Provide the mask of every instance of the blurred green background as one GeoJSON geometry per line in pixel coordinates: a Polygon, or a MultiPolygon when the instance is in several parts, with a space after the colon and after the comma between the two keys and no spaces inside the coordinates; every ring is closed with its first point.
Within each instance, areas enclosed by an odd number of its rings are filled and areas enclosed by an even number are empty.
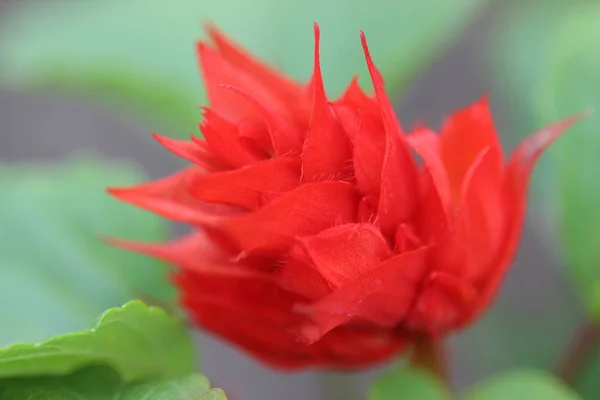
{"type": "MultiPolygon", "coordinates": [[[[211,20],[253,52],[300,81],[309,78],[312,62],[312,21],[320,22],[322,33],[322,65],[329,95],[337,95],[357,72],[363,85],[368,82],[357,31],[363,28],[404,126],[423,120],[436,127],[453,110],[476,100],[483,92],[488,92],[505,148],[510,149],[529,132],[572,113],[600,104],[600,6],[597,1],[568,0],[383,0],[376,2],[353,0],[253,0],[180,0],[171,2],[144,0],[0,0],[0,301],[0,346],[19,340],[38,341],[55,334],[86,328],[99,312],[138,296],[156,304],[171,301],[174,291],[163,283],[169,267],[145,258],[111,249],[96,240],[101,235],[160,240],[181,229],[108,198],[102,188],[165,175],[184,165],[149,139],[152,131],[181,139],[193,132],[205,99],[194,53],[194,41],[203,36],[201,22],[211,20]]],[[[600,317],[600,271],[597,252],[600,247],[600,193],[598,153],[600,149],[600,123],[597,113],[570,131],[543,158],[535,173],[527,222],[518,257],[491,312],[465,333],[452,338],[453,383],[458,389],[512,367],[552,368],[579,323],[600,317]]],[[[361,399],[377,370],[356,376],[331,373],[280,374],[264,369],[217,340],[198,333],[205,374],[244,400],[361,399]]],[[[600,358],[596,373],[593,368],[576,383],[584,399],[596,399],[600,393],[600,358]]]]}

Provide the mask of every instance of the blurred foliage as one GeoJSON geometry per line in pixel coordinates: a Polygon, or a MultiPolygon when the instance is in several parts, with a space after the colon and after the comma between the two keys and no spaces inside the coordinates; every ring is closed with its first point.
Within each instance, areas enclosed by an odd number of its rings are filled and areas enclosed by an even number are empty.
{"type": "Polygon", "coordinates": [[[576,400],[580,398],[570,389],[565,386],[554,377],[549,374],[532,370],[515,371],[517,370],[495,377],[486,382],[481,383],[466,393],[463,400],[506,400],[511,399],[544,400],[576,400]]]}
{"type": "Polygon", "coordinates": [[[3,381],[0,390],[0,398],[7,400],[39,399],[50,400],[157,400],[227,400],[223,392],[219,390],[209,390],[207,379],[200,375],[191,375],[183,377],[136,383],[124,383],[116,372],[109,367],[95,366],[81,369],[69,375],[56,377],[18,378],[3,381]]]}
{"type": "Polygon", "coordinates": [[[0,81],[6,86],[19,90],[53,90],[84,96],[127,115],[133,114],[154,128],[169,128],[168,136],[188,137],[199,118],[198,106],[206,103],[194,53],[194,42],[203,36],[201,22],[213,21],[230,36],[282,71],[305,82],[311,74],[313,47],[312,22],[319,21],[322,31],[322,64],[327,89],[336,96],[348,85],[352,76],[359,72],[363,85],[368,79],[357,31],[361,28],[366,32],[372,52],[390,88],[401,88],[456,35],[485,0],[435,0],[411,1],[383,0],[374,5],[361,0],[303,1],[249,0],[150,2],[143,0],[108,0],[88,2],[34,0],[16,3],[4,11],[1,23],[4,27],[0,42],[0,81]]]}
{"type": "Polygon", "coordinates": [[[369,392],[369,400],[447,400],[451,399],[472,400],[505,400],[512,399],[543,400],[579,400],[577,394],[563,384],[550,374],[534,370],[517,370],[497,376],[478,384],[463,394],[458,396],[452,393],[440,382],[428,372],[406,366],[391,369],[381,376],[373,383],[369,392]]]}
{"type": "Polygon", "coordinates": [[[449,394],[444,385],[428,372],[423,370],[411,368],[406,365],[398,365],[383,374],[374,381],[369,391],[368,400],[411,400],[415,399],[424,400],[449,400],[449,394]]]}
{"type": "Polygon", "coordinates": [[[161,309],[147,306],[139,301],[133,301],[121,307],[107,310],[89,330],[55,337],[38,344],[19,343],[0,350],[0,398],[4,400],[31,399],[38,398],[48,400],[105,399],[124,400],[145,399],[150,400],[225,399],[224,395],[213,397],[203,397],[209,393],[210,387],[208,380],[200,375],[190,375],[194,369],[192,345],[185,326],[180,319],[169,316],[161,309]]]}
{"type": "Polygon", "coordinates": [[[0,346],[17,341],[37,341],[59,334],[84,329],[93,318],[106,309],[140,296],[161,302],[171,302],[175,292],[167,280],[167,267],[163,263],[111,247],[101,241],[101,236],[105,235],[151,241],[162,241],[167,235],[166,223],[153,215],[118,202],[107,195],[103,189],[108,185],[124,185],[140,182],[144,177],[135,167],[106,160],[79,157],[57,164],[24,164],[0,165],[0,274],[0,317],[3,322],[0,331],[0,346]]]}

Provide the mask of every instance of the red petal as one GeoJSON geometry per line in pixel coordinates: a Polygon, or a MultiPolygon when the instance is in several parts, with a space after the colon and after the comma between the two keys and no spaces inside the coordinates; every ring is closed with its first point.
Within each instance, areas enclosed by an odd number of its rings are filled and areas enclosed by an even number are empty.
{"type": "Polygon", "coordinates": [[[300,179],[300,160],[292,157],[278,157],[259,162],[237,170],[210,174],[198,174],[191,177],[189,181],[190,185],[190,193],[198,200],[211,203],[220,203],[238,206],[252,210],[258,209],[264,202],[272,199],[277,196],[298,186],[300,179]]]}
{"type": "Polygon", "coordinates": [[[432,336],[437,337],[456,327],[465,311],[471,307],[478,294],[475,288],[469,282],[443,272],[433,272],[426,280],[413,308],[407,317],[405,324],[409,329],[427,333],[432,336]]]}
{"type": "Polygon", "coordinates": [[[414,299],[421,279],[426,270],[425,259],[427,252],[426,247],[398,255],[387,260],[331,293],[330,295],[317,302],[307,306],[298,306],[299,311],[306,312],[315,323],[306,326],[303,332],[304,338],[309,342],[315,342],[323,335],[332,329],[355,319],[371,321],[381,326],[392,327],[398,324],[406,314],[414,299]]]}
{"type": "Polygon", "coordinates": [[[457,204],[460,199],[462,187],[466,173],[482,150],[489,148],[496,160],[496,173],[500,174],[502,166],[502,152],[495,129],[488,103],[487,97],[483,97],[480,101],[456,112],[447,119],[443,126],[441,136],[441,153],[447,174],[453,203],[457,204]]]}
{"type": "Polygon", "coordinates": [[[381,121],[380,113],[378,109],[376,114],[371,113],[361,108],[355,109],[345,103],[339,102],[334,105],[335,112],[346,134],[353,144],[353,164],[357,185],[360,191],[364,195],[374,195],[378,196],[380,191],[382,169],[386,143],[386,136],[381,121]]]}
{"type": "Polygon", "coordinates": [[[239,70],[252,77],[252,81],[261,86],[258,92],[254,87],[247,87],[231,81],[221,83],[238,86],[258,96],[261,101],[268,100],[263,96],[259,95],[264,90],[268,92],[268,98],[272,98],[278,106],[276,111],[293,121],[303,128],[307,125],[310,106],[303,87],[252,56],[226,36],[213,25],[208,25],[207,30],[210,37],[214,42],[220,55],[239,70]]]}
{"type": "Polygon", "coordinates": [[[332,287],[338,287],[356,278],[363,273],[375,267],[384,260],[394,255],[386,241],[377,228],[369,224],[346,224],[325,230],[313,236],[301,238],[298,245],[303,247],[310,258],[314,267],[332,287]]]}
{"type": "Polygon", "coordinates": [[[253,141],[265,154],[270,155],[274,154],[274,151],[270,133],[264,121],[241,120],[238,124],[238,131],[240,139],[242,140],[246,138],[253,141]]]}
{"type": "Polygon", "coordinates": [[[299,236],[314,234],[335,225],[353,222],[356,216],[356,208],[357,198],[353,185],[345,182],[322,182],[303,185],[283,195],[256,212],[231,218],[224,222],[221,226],[239,245],[242,250],[249,253],[257,252],[270,254],[283,252],[287,250],[295,238],[299,236]]]}
{"type": "Polygon", "coordinates": [[[193,223],[203,225],[211,225],[217,222],[224,216],[235,214],[235,210],[231,207],[223,208],[209,207],[191,197],[187,189],[186,183],[189,176],[203,172],[197,167],[192,167],[181,171],[162,179],[128,188],[109,188],[108,192],[115,197],[123,201],[148,210],[175,221],[193,223]]]}
{"type": "Polygon", "coordinates": [[[259,61],[246,52],[237,44],[219,30],[213,25],[207,26],[207,32],[217,47],[221,55],[230,63],[238,67],[242,70],[251,75],[266,88],[268,88],[282,103],[289,104],[294,104],[303,94],[302,87],[297,83],[289,79],[266,64],[259,61]]]}
{"type": "Polygon", "coordinates": [[[197,47],[198,55],[204,78],[205,86],[209,102],[212,108],[226,119],[235,122],[248,117],[259,117],[256,109],[245,99],[233,93],[222,88],[222,84],[233,84],[253,90],[260,86],[257,82],[242,69],[233,65],[218,52],[203,43],[199,43],[197,47]]]}
{"type": "Polygon", "coordinates": [[[354,143],[354,156],[353,160],[356,177],[357,185],[362,194],[369,195],[380,195],[382,180],[382,171],[386,147],[386,135],[377,122],[367,116],[362,116],[360,120],[360,132],[354,143]]]}
{"type": "Polygon", "coordinates": [[[477,157],[472,167],[467,173],[464,179],[462,199],[458,219],[464,219],[466,230],[466,238],[468,245],[468,258],[459,277],[468,277],[474,280],[489,273],[489,264],[492,258],[499,248],[506,229],[507,219],[511,217],[507,213],[507,200],[497,173],[497,159],[492,149],[482,151],[481,155],[477,157]]]}
{"type": "Polygon", "coordinates": [[[220,171],[228,168],[226,164],[219,160],[206,150],[193,142],[182,140],[178,140],[164,137],[154,133],[153,136],[160,144],[177,155],[189,161],[198,165],[209,172],[220,171]]]}
{"type": "Polygon", "coordinates": [[[315,41],[313,74],[310,85],[313,90],[313,107],[310,128],[304,146],[302,154],[303,165],[302,170],[303,174],[302,178],[304,182],[312,182],[326,180],[345,180],[352,176],[351,160],[352,156],[350,143],[327,100],[321,74],[319,49],[320,33],[316,23],[314,29],[315,41]]]}
{"type": "Polygon", "coordinates": [[[368,49],[364,33],[360,32],[363,47],[368,67],[379,104],[386,133],[386,148],[382,167],[379,212],[379,220],[383,233],[387,235],[393,235],[397,224],[410,220],[415,207],[418,193],[416,164],[412,158],[402,135],[402,130],[399,122],[395,115],[390,101],[384,89],[383,80],[372,60],[368,49]]]}
{"type": "Polygon", "coordinates": [[[319,299],[330,293],[331,289],[328,283],[318,271],[314,267],[310,258],[306,253],[304,249],[299,246],[293,246],[289,253],[287,261],[281,269],[277,271],[277,276],[279,284],[285,289],[303,296],[309,299],[314,300],[319,299]]]}
{"type": "Polygon", "coordinates": [[[263,118],[269,132],[273,148],[276,155],[281,155],[300,154],[303,140],[302,134],[298,127],[289,123],[279,115],[273,112],[264,104],[251,94],[239,87],[227,85],[223,87],[234,92],[235,92],[246,99],[257,108],[263,118]]]}
{"type": "Polygon", "coordinates": [[[406,137],[407,142],[423,160],[424,168],[423,177],[420,185],[421,197],[419,211],[415,223],[417,234],[425,243],[434,244],[447,235],[451,217],[455,211],[450,209],[450,191],[446,173],[441,157],[440,138],[434,132],[423,126],[406,137]]]}
{"type": "Polygon", "coordinates": [[[201,124],[200,129],[211,152],[221,160],[231,166],[237,168],[254,163],[263,159],[265,155],[260,152],[258,148],[250,146],[250,143],[240,140],[237,127],[233,124],[225,120],[211,109],[205,108],[204,113],[205,118],[201,124]]]}
{"type": "Polygon", "coordinates": [[[437,134],[426,127],[421,127],[410,134],[405,138],[411,147],[423,160],[424,165],[435,186],[437,192],[442,203],[443,209],[448,212],[451,198],[449,184],[447,174],[443,163],[441,151],[441,142],[440,138],[437,134]]]}
{"type": "Polygon", "coordinates": [[[550,146],[564,131],[580,120],[590,114],[585,112],[570,117],[556,123],[543,128],[526,139],[515,149],[508,163],[506,174],[505,189],[509,199],[508,204],[510,208],[506,211],[510,218],[504,239],[502,248],[498,252],[493,263],[494,267],[488,276],[483,286],[482,292],[478,298],[478,303],[464,320],[462,325],[465,325],[479,316],[495,295],[502,280],[513,258],[518,245],[522,229],[525,210],[526,191],[531,173],[536,162],[546,148],[550,146]]]}
{"type": "Polygon", "coordinates": [[[380,115],[381,113],[378,102],[374,98],[369,96],[361,89],[356,76],[355,76],[339,101],[339,102],[356,110],[361,110],[361,112],[374,115],[380,115]]]}

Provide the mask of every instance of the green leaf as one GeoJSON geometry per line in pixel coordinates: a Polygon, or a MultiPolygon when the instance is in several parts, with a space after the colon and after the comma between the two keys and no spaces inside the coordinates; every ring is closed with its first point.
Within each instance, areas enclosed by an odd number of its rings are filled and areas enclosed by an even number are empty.
{"type": "MultiPolygon", "coordinates": [[[[554,212],[559,224],[560,242],[564,251],[569,272],[577,286],[590,314],[596,318],[600,318],[600,272],[597,261],[599,256],[600,234],[598,227],[600,223],[600,189],[597,183],[597,177],[600,172],[600,165],[597,160],[600,153],[600,119],[597,114],[573,127],[549,152],[548,158],[550,178],[553,183],[550,194],[555,202],[554,212]]],[[[538,106],[536,116],[539,120],[551,120],[580,110],[592,108],[600,109],[600,55],[597,50],[600,46],[600,6],[590,6],[575,9],[564,17],[555,37],[552,54],[538,94],[538,106]]]]}
{"type": "Polygon", "coordinates": [[[84,366],[94,364],[107,364],[116,370],[125,381],[144,379],[160,379],[181,376],[194,370],[194,352],[185,326],[180,319],[168,315],[161,308],[149,307],[137,300],[128,303],[122,307],[107,310],[90,329],[82,332],[65,334],[37,344],[17,343],[0,350],[0,378],[47,375],[64,375],[84,366]]]}
{"type": "Polygon", "coordinates": [[[105,235],[150,241],[161,241],[166,238],[167,224],[159,218],[116,201],[105,193],[105,186],[132,184],[144,180],[143,175],[130,165],[92,158],[74,158],[59,164],[0,164],[0,268],[2,275],[0,283],[0,317],[3,322],[0,331],[0,346],[16,341],[35,342],[58,334],[85,329],[91,320],[108,308],[118,306],[134,298],[142,297],[166,303],[173,298],[174,290],[168,283],[166,265],[148,258],[111,247],[101,241],[101,236],[105,235]]]}
{"type": "Polygon", "coordinates": [[[467,23],[475,12],[487,0],[428,0],[399,3],[395,0],[379,1],[376,6],[362,0],[311,0],[287,2],[276,0],[233,0],[215,1],[181,0],[175,4],[137,0],[107,0],[100,2],[73,2],[68,0],[16,2],[2,11],[3,34],[0,40],[1,80],[6,86],[18,89],[49,89],[85,96],[128,115],[133,113],[154,127],[159,123],[175,129],[170,135],[187,136],[199,117],[196,106],[206,103],[192,45],[202,34],[200,21],[215,21],[224,31],[263,58],[293,77],[305,81],[310,77],[313,51],[312,23],[317,20],[322,26],[322,62],[327,87],[332,95],[339,94],[357,72],[363,82],[368,81],[357,30],[365,29],[374,56],[391,89],[406,84],[467,23]]]}
{"type": "Polygon", "coordinates": [[[371,387],[369,393],[369,400],[444,400],[449,399],[447,391],[442,384],[427,372],[422,370],[405,367],[395,367],[385,373],[376,380],[371,387]]]}
{"type": "Polygon", "coordinates": [[[549,374],[532,370],[524,370],[520,371],[514,371],[494,378],[484,383],[479,384],[465,395],[464,400],[499,400],[516,399],[539,400],[576,400],[580,398],[570,389],[565,386],[549,374]]]}
{"type": "Polygon", "coordinates": [[[0,397],[4,400],[43,400],[166,400],[227,400],[223,392],[217,389],[209,390],[209,383],[203,375],[190,375],[182,377],[162,380],[128,383],[123,382],[117,372],[107,366],[93,366],[84,368],[66,376],[60,377],[43,377],[17,378],[0,381],[0,397]]]}

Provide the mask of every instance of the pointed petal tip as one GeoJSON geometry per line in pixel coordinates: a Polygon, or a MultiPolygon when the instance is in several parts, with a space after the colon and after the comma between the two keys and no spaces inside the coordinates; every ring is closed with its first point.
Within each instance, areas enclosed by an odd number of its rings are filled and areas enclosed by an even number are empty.
{"type": "Polygon", "coordinates": [[[211,38],[217,35],[220,35],[221,33],[214,22],[214,21],[207,19],[201,21],[201,25],[203,29],[211,38]]]}
{"type": "Polygon", "coordinates": [[[114,238],[114,237],[102,234],[98,236],[99,241],[110,246],[121,247],[123,240],[118,238],[114,238]]]}
{"type": "Polygon", "coordinates": [[[128,191],[129,193],[130,188],[118,187],[109,187],[105,188],[105,190],[108,194],[116,198],[120,198],[124,195],[126,195],[128,191]]]}
{"type": "Polygon", "coordinates": [[[152,131],[151,135],[158,143],[166,147],[168,147],[167,146],[169,142],[169,138],[158,134],[159,133],[153,132],[152,131]]]}

